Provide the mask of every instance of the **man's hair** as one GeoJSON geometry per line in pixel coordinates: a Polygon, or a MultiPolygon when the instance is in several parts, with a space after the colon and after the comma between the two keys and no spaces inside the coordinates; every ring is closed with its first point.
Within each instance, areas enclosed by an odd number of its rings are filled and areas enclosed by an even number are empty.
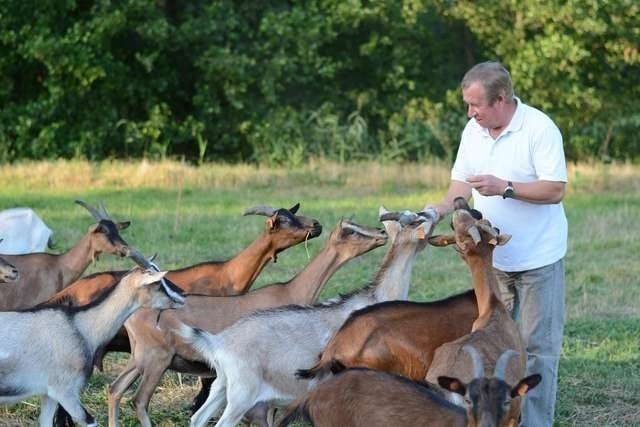
{"type": "Polygon", "coordinates": [[[513,90],[511,78],[509,73],[503,65],[496,61],[486,61],[478,64],[471,68],[464,76],[461,82],[461,87],[463,90],[467,88],[473,83],[477,82],[481,84],[485,90],[486,98],[489,105],[493,105],[499,96],[503,96],[507,102],[513,102],[513,90]]]}

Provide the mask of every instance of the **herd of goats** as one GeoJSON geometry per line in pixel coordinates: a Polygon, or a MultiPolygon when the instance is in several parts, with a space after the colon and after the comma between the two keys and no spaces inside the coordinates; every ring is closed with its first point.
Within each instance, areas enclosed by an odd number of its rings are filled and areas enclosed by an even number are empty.
{"type": "Polygon", "coordinates": [[[195,400],[191,426],[204,426],[222,410],[215,426],[233,427],[244,421],[262,426],[285,425],[301,420],[314,426],[492,426],[517,425],[522,396],[540,382],[540,375],[524,376],[526,355],[520,332],[497,296],[497,284],[492,268],[492,249],[510,240],[462,199],[455,200],[450,235],[431,235],[438,219],[436,212],[390,212],[380,207],[379,218],[385,229],[340,220],[315,258],[291,280],[247,292],[264,267],[282,251],[322,233],[319,221],[297,214],[299,204],[289,209],[257,206],[244,213],[267,216],[264,232],[233,258],[223,262],[205,262],[176,270],[162,271],[118,234],[129,222],[114,222],[101,204],[97,208],[77,200],[97,221],[73,248],[62,254],[39,253],[0,256],[0,404],[13,404],[32,396],[41,396],[40,425],[97,425],[79,398],[95,367],[101,370],[106,352],[130,352],[129,361],[108,389],[108,426],[119,426],[119,403],[125,392],[139,379],[133,402],[141,426],[152,426],[147,406],[166,369],[200,376],[202,388],[195,400]],[[413,262],[426,245],[452,246],[470,268],[473,289],[435,302],[407,302],[413,262]],[[372,280],[354,292],[320,303],[316,300],[327,281],[345,262],[386,244],[388,250],[372,280]],[[129,271],[108,271],[80,277],[100,252],[129,257],[139,266],[129,271]]]}

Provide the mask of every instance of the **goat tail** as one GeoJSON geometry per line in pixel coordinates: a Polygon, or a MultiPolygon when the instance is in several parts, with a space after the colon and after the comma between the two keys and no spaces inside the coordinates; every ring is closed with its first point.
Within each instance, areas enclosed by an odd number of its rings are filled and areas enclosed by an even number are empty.
{"type": "Polygon", "coordinates": [[[222,344],[222,338],[202,329],[193,327],[182,322],[177,329],[177,332],[186,342],[191,344],[195,350],[205,358],[212,367],[213,365],[214,353],[222,344]]]}
{"type": "Polygon", "coordinates": [[[322,360],[312,367],[308,369],[300,369],[296,371],[296,377],[302,379],[316,379],[320,380],[324,379],[327,375],[332,374],[336,374],[346,369],[345,365],[339,361],[335,359],[331,359],[330,363],[323,363],[322,360]]]}

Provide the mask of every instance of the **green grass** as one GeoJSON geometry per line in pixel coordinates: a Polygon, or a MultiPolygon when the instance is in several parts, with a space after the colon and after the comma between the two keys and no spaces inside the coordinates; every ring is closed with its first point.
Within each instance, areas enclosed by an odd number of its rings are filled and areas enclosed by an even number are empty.
{"type": "MultiPolygon", "coordinates": [[[[0,178],[6,186],[0,194],[0,209],[18,206],[31,206],[54,231],[57,252],[69,249],[82,235],[93,221],[86,211],[72,202],[79,198],[92,204],[102,200],[115,220],[131,220],[133,225],[122,233],[126,240],[148,254],[158,253],[157,264],[168,269],[190,265],[201,261],[228,259],[245,247],[264,229],[264,217],[241,215],[245,208],[263,203],[285,208],[301,201],[300,213],[317,218],[325,226],[321,237],[283,252],[276,263],[267,266],[253,287],[289,280],[321,249],[327,235],[341,217],[352,217],[358,223],[377,225],[377,210],[381,204],[390,209],[420,209],[428,201],[440,200],[448,182],[448,167],[440,164],[379,165],[375,164],[336,165],[319,162],[294,169],[268,169],[250,166],[206,165],[199,168],[173,163],[120,162],[116,163],[59,162],[29,163],[0,167],[0,178]]],[[[565,341],[560,367],[557,419],[558,426],[617,426],[640,425],[640,262],[640,229],[635,221],[640,215],[640,169],[631,165],[571,165],[568,191],[564,202],[570,226],[569,249],[566,260],[567,302],[565,341]]],[[[430,248],[419,257],[414,267],[410,299],[430,301],[469,288],[469,271],[451,248],[430,248]]],[[[193,377],[167,374],[152,400],[150,412],[156,426],[188,425],[189,406],[195,390],[193,377]]],[[[371,278],[383,256],[383,247],[348,263],[331,278],[321,295],[323,299],[361,286],[371,278]]],[[[106,372],[94,374],[82,400],[101,425],[106,425],[106,388],[127,360],[127,354],[111,354],[106,361],[106,372]]],[[[0,409],[0,425],[33,425],[39,411],[39,400],[31,399],[25,403],[0,409]]],[[[129,261],[104,255],[86,273],[130,267],[129,261]]],[[[138,425],[128,396],[121,402],[123,425],[138,425]]],[[[447,224],[441,223],[436,232],[447,232],[447,224]]]]}

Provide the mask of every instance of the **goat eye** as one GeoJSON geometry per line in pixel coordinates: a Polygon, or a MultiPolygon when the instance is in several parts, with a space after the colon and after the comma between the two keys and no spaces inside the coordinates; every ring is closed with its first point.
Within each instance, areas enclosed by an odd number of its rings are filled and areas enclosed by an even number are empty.
{"type": "Polygon", "coordinates": [[[352,235],[356,232],[352,229],[348,228],[342,230],[342,234],[346,236],[351,235],[352,235]]]}

